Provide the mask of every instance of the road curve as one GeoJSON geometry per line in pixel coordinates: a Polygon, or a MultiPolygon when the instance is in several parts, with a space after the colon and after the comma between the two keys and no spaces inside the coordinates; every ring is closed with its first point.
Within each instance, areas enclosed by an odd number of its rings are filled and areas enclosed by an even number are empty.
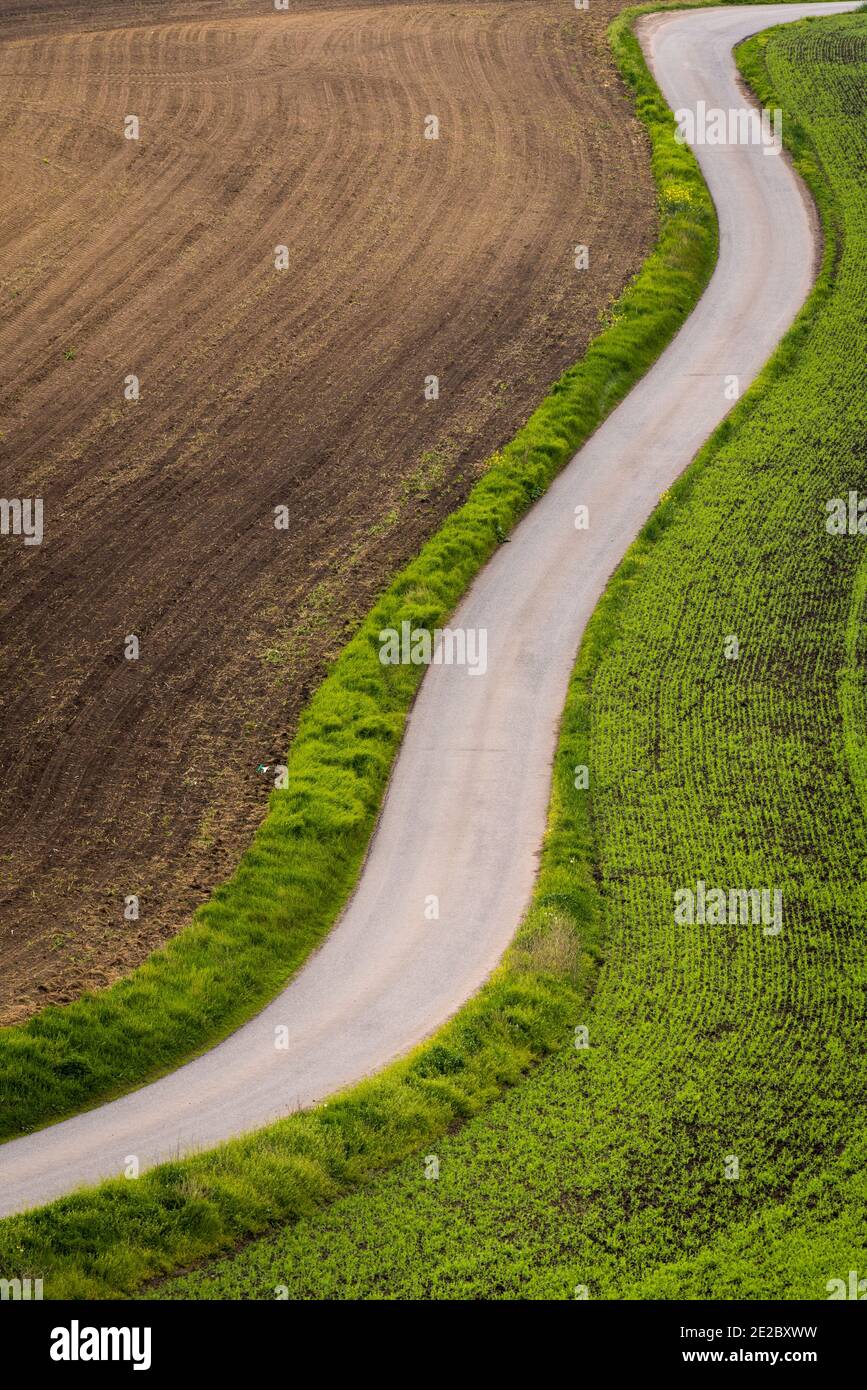
{"type": "MultiPolygon", "coordinates": [[[[378,828],[355,895],[326,941],[283,992],[254,1019],[201,1058],[123,1098],[0,1147],[0,1216],[21,1210],[122,1171],[130,1154],[138,1157],[141,1169],[256,1128],[369,1075],[428,1036],[480,987],[507,947],[530,899],[549,800],[552,759],[571,669],[584,627],[611,573],[657,503],[731,406],[724,394],[725,377],[737,374],[741,389],[754,380],[811,289],[816,250],[813,212],[787,161],[749,146],[700,146],[696,151],[718,210],[721,234],[718,266],[698,306],[667,351],[572,461],[481,573],[452,621],[452,627],[487,630],[487,673],[446,666],[429,668],[412,712],[378,828]],[[590,529],[574,529],[577,505],[589,506],[590,529]],[[425,908],[433,894],[439,899],[439,918],[428,921],[425,908]],[[276,1050],[275,1029],[288,1029],[288,1049],[276,1050]]],[[[743,107],[731,48],[750,33],[787,20],[854,9],[854,3],[769,5],[674,12],[641,21],[640,40],[671,108],[694,108],[699,99],[724,110],[743,107]]]]}

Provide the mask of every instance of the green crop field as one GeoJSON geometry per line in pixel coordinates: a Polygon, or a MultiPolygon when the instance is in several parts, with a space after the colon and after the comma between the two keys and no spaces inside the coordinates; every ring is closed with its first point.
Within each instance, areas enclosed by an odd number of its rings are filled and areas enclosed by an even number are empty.
{"type": "Polygon", "coordinates": [[[598,877],[605,905],[605,960],[593,998],[565,1030],[562,1047],[491,1108],[365,1187],[238,1254],[152,1290],[155,1297],[496,1298],[828,1298],[830,1281],[867,1276],[867,1143],[864,1124],[867,865],[864,848],[867,781],[864,536],[828,530],[829,504],[867,487],[867,14],[790,26],[749,42],[740,53],[743,70],[766,104],[784,108],[788,140],[820,203],[826,232],[824,270],[813,299],[769,372],[673,492],[615,577],[616,619],[595,666],[591,693],[590,762],[598,877]],[[677,922],[674,893],[701,882],[713,887],[780,890],[783,928],[677,922]]]}

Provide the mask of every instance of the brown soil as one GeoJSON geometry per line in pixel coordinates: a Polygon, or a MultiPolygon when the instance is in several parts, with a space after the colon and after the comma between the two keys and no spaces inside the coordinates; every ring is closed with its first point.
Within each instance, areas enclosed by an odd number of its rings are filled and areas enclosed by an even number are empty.
{"type": "Polygon", "coordinates": [[[45,539],[39,547],[0,535],[0,1022],[113,981],[174,933],[234,866],[262,816],[270,786],[255,767],[285,752],[299,708],[375,593],[466,494],[487,455],[512,434],[563,368],[578,358],[604,307],[641,262],[654,232],[653,196],[645,143],[610,61],[604,33],[618,0],[576,12],[566,0],[293,6],[287,14],[260,3],[0,1],[0,496],[45,498],[45,539]],[[573,269],[574,243],[591,245],[591,271],[573,269]],[[140,921],[123,921],[123,895],[141,895],[140,921]],[[123,399],[127,374],[141,378],[140,401],[123,399]],[[140,117],[140,140],[122,138],[127,114],[140,117]],[[422,138],[427,114],[440,117],[440,140],[422,138]],[[422,397],[429,373],[441,380],[439,401],[422,397]],[[124,638],[139,636],[140,660],[124,659],[124,638]],[[289,507],[289,530],[275,530],[273,508],[289,507]],[[274,269],[276,245],[289,246],[289,269],[274,269]]]}

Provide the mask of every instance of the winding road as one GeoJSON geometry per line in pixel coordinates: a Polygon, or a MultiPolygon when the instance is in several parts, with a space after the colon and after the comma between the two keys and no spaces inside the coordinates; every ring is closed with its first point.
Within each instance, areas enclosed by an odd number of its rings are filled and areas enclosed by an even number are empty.
{"type": "MultiPolygon", "coordinates": [[[[473,676],[462,666],[432,666],[424,676],[358,889],[325,943],[272,1004],[221,1044],[163,1079],[86,1113],[0,1147],[0,1215],[22,1210],[122,1171],[130,1155],[137,1155],[141,1169],[251,1130],[368,1076],[431,1034],[482,985],[512,938],[531,895],[549,800],[552,760],[569,677],[585,625],[608,579],[649,514],[730,408],[725,379],[737,375],[741,392],[755,378],[811,291],[817,257],[816,220],[803,189],[784,156],[770,157],[756,144],[695,149],[720,216],[720,256],[710,284],[689,320],[656,364],[586,444],[481,572],[450,626],[487,631],[487,671],[473,676]],[[590,529],[575,529],[575,507],[589,507],[590,529]],[[279,1028],[287,1029],[288,1048],[274,1047],[279,1028]],[[429,921],[431,897],[438,898],[438,917],[429,921]]],[[[744,108],[731,49],[744,37],[779,22],[852,10],[855,3],[769,5],[676,12],[646,17],[638,27],[642,45],[671,108],[744,108]]]]}

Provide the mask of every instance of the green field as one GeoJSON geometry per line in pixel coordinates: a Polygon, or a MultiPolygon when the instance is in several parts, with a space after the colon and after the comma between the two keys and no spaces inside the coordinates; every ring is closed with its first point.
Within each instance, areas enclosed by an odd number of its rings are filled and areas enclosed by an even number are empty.
{"type": "MultiPolygon", "coordinates": [[[[494,1298],[827,1298],[829,1280],[867,1275],[867,1138],[864,1124],[867,753],[865,673],[867,578],[863,536],[828,532],[828,503],[867,486],[867,15],[783,27],[741,49],[743,70],[766,104],[785,110],[787,137],[820,202],[826,234],[824,269],[813,300],[764,379],[672,493],[616,577],[608,598],[608,623],[593,666],[589,736],[598,879],[605,905],[605,960],[593,998],[569,1023],[560,1049],[487,1111],[351,1195],[224,1260],[153,1290],[155,1297],[494,1298]],[[685,925],[674,921],[674,893],[701,880],[713,887],[781,890],[784,922],[778,935],[754,925],[685,925]],[[572,1028],[586,1025],[590,1047],[575,1048],[572,1028]],[[426,1178],[426,1151],[439,1159],[439,1178],[426,1178]],[[724,656],[730,636],[738,637],[738,658],[724,656]]],[[[554,841],[576,809],[563,800],[554,809],[554,841]]]]}

